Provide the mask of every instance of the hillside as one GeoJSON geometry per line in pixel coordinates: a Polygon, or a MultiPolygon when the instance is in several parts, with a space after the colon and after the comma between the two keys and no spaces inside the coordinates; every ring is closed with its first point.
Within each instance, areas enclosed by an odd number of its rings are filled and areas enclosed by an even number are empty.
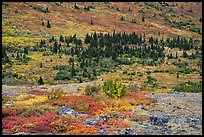
{"type": "Polygon", "coordinates": [[[128,33],[135,32],[138,34],[146,34],[147,37],[151,36],[162,37],[171,37],[180,35],[182,37],[191,37],[201,39],[202,28],[202,24],[199,20],[202,16],[202,6],[200,2],[155,2],[151,3],[145,2],[116,2],[118,3],[110,2],[65,2],[59,3],[47,2],[43,3],[27,2],[19,2],[15,3],[11,2],[3,2],[2,9],[2,22],[3,26],[2,31],[3,44],[13,44],[18,46],[33,45],[37,43],[42,38],[48,39],[52,35],[57,35],[62,34],[63,36],[68,35],[76,34],[80,37],[84,37],[86,33],[94,32],[94,31],[106,33],[115,31],[118,32],[124,32],[128,33]],[[51,23],[51,28],[46,27],[48,19],[51,23]],[[141,22],[144,15],[145,22],[141,22]],[[120,21],[123,15],[124,21],[120,21]],[[41,25],[44,20],[45,26],[41,25]],[[79,9],[74,8],[76,4],[79,9]],[[89,6],[88,10],[83,9],[89,6]],[[91,20],[93,21],[93,25],[91,25],[91,20]],[[45,11],[47,7],[48,11],[45,11]]]}

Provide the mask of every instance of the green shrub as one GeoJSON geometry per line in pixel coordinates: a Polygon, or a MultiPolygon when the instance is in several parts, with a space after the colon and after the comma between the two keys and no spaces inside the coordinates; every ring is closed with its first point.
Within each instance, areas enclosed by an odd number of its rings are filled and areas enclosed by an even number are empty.
{"type": "Polygon", "coordinates": [[[128,85],[128,90],[138,90],[138,86],[135,84],[132,84],[128,85]]]}
{"type": "Polygon", "coordinates": [[[140,72],[137,72],[138,76],[142,76],[144,75],[140,72]]]}
{"type": "Polygon", "coordinates": [[[180,68],[188,66],[188,62],[173,62],[172,64],[179,67],[180,68]]]}
{"type": "Polygon", "coordinates": [[[101,88],[101,86],[100,85],[96,85],[90,86],[92,85],[87,85],[84,91],[84,94],[87,95],[92,95],[99,92],[101,88]]]}
{"type": "Polygon", "coordinates": [[[152,72],[154,73],[161,72],[165,72],[163,70],[159,70],[157,69],[152,72]]]}
{"type": "Polygon", "coordinates": [[[22,78],[16,73],[13,74],[12,72],[2,72],[2,78],[8,77],[9,78],[14,77],[20,79],[22,78]]]}
{"type": "Polygon", "coordinates": [[[198,71],[195,69],[185,68],[181,70],[178,71],[185,74],[189,74],[195,71],[198,71]]]}
{"type": "Polygon", "coordinates": [[[135,75],[135,72],[133,71],[129,72],[128,71],[127,75],[135,75]]]}
{"type": "Polygon", "coordinates": [[[158,81],[154,78],[150,76],[147,76],[147,81],[144,82],[147,84],[155,85],[156,83],[154,82],[158,81]]]}
{"type": "Polygon", "coordinates": [[[126,95],[127,89],[127,87],[119,81],[108,80],[103,83],[103,87],[101,88],[103,88],[103,92],[107,95],[112,98],[120,98],[126,95]]]}
{"type": "Polygon", "coordinates": [[[34,5],[33,9],[46,13],[49,13],[50,12],[47,7],[45,10],[43,7],[35,6],[34,5]]]}
{"type": "Polygon", "coordinates": [[[57,74],[57,75],[54,76],[54,80],[70,80],[71,78],[70,74],[67,73],[69,72],[63,71],[60,70],[57,74]]]}
{"type": "Polygon", "coordinates": [[[122,72],[124,73],[122,74],[127,74],[127,70],[126,70],[122,72]]]}
{"type": "Polygon", "coordinates": [[[202,92],[202,83],[198,83],[188,82],[183,82],[179,84],[174,86],[174,88],[173,86],[174,91],[181,92],[188,92],[195,93],[202,92]]]}
{"type": "Polygon", "coordinates": [[[151,71],[145,71],[147,75],[151,74],[151,71]]]}
{"type": "Polygon", "coordinates": [[[129,80],[132,81],[134,79],[131,77],[129,77],[129,80]]]}

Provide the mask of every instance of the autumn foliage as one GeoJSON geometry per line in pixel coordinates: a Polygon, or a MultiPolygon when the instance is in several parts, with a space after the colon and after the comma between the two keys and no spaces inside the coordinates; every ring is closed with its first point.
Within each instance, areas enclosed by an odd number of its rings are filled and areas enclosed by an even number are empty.
{"type": "MultiPolygon", "coordinates": [[[[144,117],[135,115],[134,113],[130,112],[134,104],[147,104],[153,102],[145,95],[149,94],[147,92],[133,91],[135,90],[127,91],[126,97],[125,95],[122,100],[119,97],[113,98],[108,97],[103,94],[93,94],[92,96],[82,95],[67,95],[63,89],[57,89],[50,92],[43,92],[38,90],[34,90],[30,92],[18,96],[13,99],[13,105],[7,106],[2,106],[2,125],[4,133],[9,134],[20,132],[29,132],[41,134],[52,133],[56,133],[70,135],[94,135],[98,134],[97,130],[102,129],[109,132],[109,131],[124,130],[132,126],[130,121],[141,121],[147,119],[144,117]],[[74,116],[70,115],[59,115],[59,111],[62,106],[66,106],[75,110],[79,114],[74,116]],[[91,120],[95,122],[90,126],[86,125],[86,120],[91,120]],[[100,120],[105,117],[105,120],[100,120]]],[[[117,82],[115,86],[118,87],[117,82]]]]}

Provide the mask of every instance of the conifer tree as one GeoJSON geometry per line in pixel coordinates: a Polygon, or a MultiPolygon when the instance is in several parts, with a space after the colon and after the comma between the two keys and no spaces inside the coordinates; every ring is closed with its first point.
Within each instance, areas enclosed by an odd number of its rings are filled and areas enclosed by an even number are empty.
{"type": "Polygon", "coordinates": [[[51,26],[49,20],[48,20],[47,24],[47,28],[51,28],[51,26]]]}
{"type": "Polygon", "coordinates": [[[40,79],[38,81],[39,86],[40,85],[44,84],[44,82],[41,76],[40,75],[40,79]]]}
{"type": "Polygon", "coordinates": [[[125,20],[123,16],[122,15],[120,20],[123,21],[125,20]]]}
{"type": "Polygon", "coordinates": [[[44,21],[42,21],[42,26],[44,26],[44,21]]]}
{"type": "Polygon", "coordinates": [[[91,20],[90,24],[93,25],[93,21],[91,20]]]}
{"type": "Polygon", "coordinates": [[[142,22],[145,22],[145,17],[143,15],[142,20],[142,22]]]}
{"type": "Polygon", "coordinates": [[[58,44],[56,40],[55,41],[53,49],[53,51],[56,55],[57,54],[58,46],[58,44]]]}

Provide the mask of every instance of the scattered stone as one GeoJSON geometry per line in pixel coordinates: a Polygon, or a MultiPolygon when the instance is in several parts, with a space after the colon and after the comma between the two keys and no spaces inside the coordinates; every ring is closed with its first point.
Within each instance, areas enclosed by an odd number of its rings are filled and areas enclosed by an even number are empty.
{"type": "Polygon", "coordinates": [[[4,104],[1,105],[5,106],[10,106],[14,105],[14,103],[10,101],[9,101],[4,104]]]}
{"type": "Polygon", "coordinates": [[[20,132],[16,132],[18,133],[14,133],[13,135],[34,135],[32,133],[20,132]]]}
{"type": "Polygon", "coordinates": [[[75,115],[79,112],[77,112],[71,108],[64,106],[62,106],[61,111],[60,109],[59,115],[68,115],[66,114],[70,115],[77,116],[75,115]]]}
{"type": "Polygon", "coordinates": [[[98,122],[95,120],[90,120],[86,122],[85,125],[88,126],[93,126],[95,122],[98,122]]]}
{"type": "Polygon", "coordinates": [[[103,130],[99,130],[96,132],[100,135],[106,135],[106,132],[102,129],[103,130]]]}
{"type": "Polygon", "coordinates": [[[108,119],[107,117],[96,116],[95,119],[101,121],[101,122],[105,122],[109,120],[108,119]]]}
{"type": "Polygon", "coordinates": [[[156,116],[150,116],[150,120],[154,126],[155,125],[161,126],[165,125],[165,122],[166,124],[169,120],[169,118],[168,117],[156,116]]]}
{"type": "Polygon", "coordinates": [[[128,128],[125,130],[125,135],[138,135],[138,133],[133,131],[132,129],[128,128]]]}

